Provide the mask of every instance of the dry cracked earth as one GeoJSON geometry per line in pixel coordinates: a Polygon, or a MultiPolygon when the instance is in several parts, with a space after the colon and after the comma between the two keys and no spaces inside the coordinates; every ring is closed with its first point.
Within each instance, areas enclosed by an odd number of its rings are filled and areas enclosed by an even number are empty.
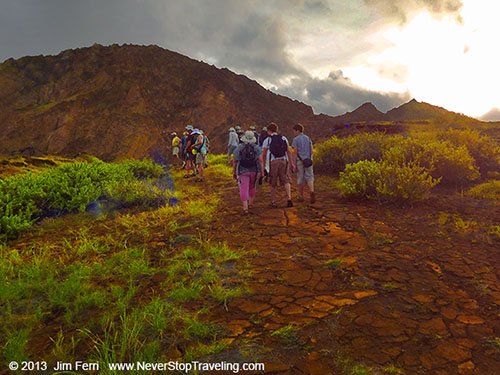
{"type": "Polygon", "coordinates": [[[218,360],[253,360],[266,362],[266,373],[287,374],[327,374],[360,373],[368,367],[374,374],[500,374],[500,319],[499,246],[498,235],[489,234],[487,228],[499,225],[500,207],[490,202],[480,202],[442,192],[427,202],[411,207],[382,206],[376,203],[343,201],[330,187],[331,179],[320,176],[317,182],[318,202],[314,204],[298,203],[292,208],[285,208],[283,196],[280,209],[267,208],[268,186],[261,187],[255,205],[249,216],[242,216],[237,188],[234,184],[212,181],[206,186],[208,190],[223,189],[223,208],[211,227],[213,240],[227,242],[234,248],[251,251],[248,256],[252,273],[247,282],[252,294],[230,301],[215,312],[214,319],[230,329],[234,349],[219,355],[218,360]],[[457,226],[457,217],[464,223],[478,224],[457,226]],[[283,327],[290,328],[287,334],[278,334],[283,327]]]}

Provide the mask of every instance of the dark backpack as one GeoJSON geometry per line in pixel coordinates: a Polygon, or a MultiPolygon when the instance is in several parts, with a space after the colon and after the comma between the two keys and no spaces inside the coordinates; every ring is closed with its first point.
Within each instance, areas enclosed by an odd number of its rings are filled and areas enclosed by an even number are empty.
{"type": "Polygon", "coordinates": [[[258,156],[256,151],[253,145],[251,144],[246,144],[240,152],[239,157],[240,155],[240,166],[247,168],[252,168],[257,167],[257,162],[258,156]]]}
{"type": "Polygon", "coordinates": [[[276,158],[280,158],[285,156],[288,149],[288,147],[287,143],[283,138],[281,135],[272,135],[271,138],[269,149],[272,155],[276,158]]]}

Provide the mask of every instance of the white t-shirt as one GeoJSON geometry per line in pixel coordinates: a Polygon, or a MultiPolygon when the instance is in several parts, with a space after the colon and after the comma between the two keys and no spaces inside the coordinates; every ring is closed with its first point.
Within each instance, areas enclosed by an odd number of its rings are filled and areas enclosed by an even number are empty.
{"type": "MultiPolygon", "coordinates": [[[[263,143],[262,148],[263,150],[266,149],[268,150],[268,155],[265,157],[270,158],[270,161],[277,160],[288,160],[287,152],[283,157],[274,157],[274,155],[269,151],[271,141],[273,136],[278,134],[275,133],[265,139],[263,143]]],[[[287,145],[287,149],[289,147],[289,143],[286,137],[282,136],[281,136],[284,141],[285,141],[287,145]]]]}

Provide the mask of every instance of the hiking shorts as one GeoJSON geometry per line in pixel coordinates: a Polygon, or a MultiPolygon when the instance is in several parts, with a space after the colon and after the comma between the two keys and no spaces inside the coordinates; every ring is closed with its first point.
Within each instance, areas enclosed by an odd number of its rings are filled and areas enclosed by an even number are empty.
{"type": "Polygon", "coordinates": [[[313,166],[311,166],[307,168],[304,167],[302,160],[297,160],[297,185],[301,185],[304,184],[304,181],[314,181],[313,166]]]}
{"type": "Polygon", "coordinates": [[[172,155],[176,157],[179,157],[179,147],[175,146],[174,146],[172,150],[172,155]]]}
{"type": "Polygon", "coordinates": [[[197,165],[204,164],[202,165],[206,164],[206,154],[201,153],[197,153],[196,156],[195,164],[197,165]]]}
{"type": "Polygon", "coordinates": [[[287,183],[291,183],[291,180],[289,166],[287,160],[281,159],[276,160],[272,160],[270,164],[270,183],[272,187],[276,187],[279,181],[281,186],[283,186],[287,183]]]}

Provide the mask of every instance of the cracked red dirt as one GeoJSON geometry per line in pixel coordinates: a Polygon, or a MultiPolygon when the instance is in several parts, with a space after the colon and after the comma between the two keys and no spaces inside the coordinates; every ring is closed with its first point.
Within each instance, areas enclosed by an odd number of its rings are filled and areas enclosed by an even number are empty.
{"type": "MultiPolygon", "coordinates": [[[[437,216],[439,212],[454,212],[482,223],[498,226],[499,207],[437,193],[429,202],[408,208],[388,207],[372,203],[342,201],[329,187],[330,178],[319,177],[318,201],[314,206],[299,202],[292,208],[267,209],[268,186],[260,190],[251,215],[241,216],[236,186],[226,186],[222,208],[210,231],[215,241],[226,241],[235,249],[256,250],[249,258],[253,272],[248,282],[253,294],[227,302],[227,310],[222,307],[213,315],[218,322],[230,328],[236,349],[253,339],[263,351],[253,351],[252,356],[268,363],[268,373],[305,374],[337,374],[345,371],[339,360],[343,358],[381,371],[391,365],[409,374],[495,374],[500,367],[500,349],[490,342],[498,339],[500,298],[498,240],[479,231],[473,237],[439,227],[437,216]],[[288,325],[297,327],[298,345],[288,346],[270,333],[288,325]]],[[[223,354],[222,359],[231,360],[231,354],[223,354]]]]}

